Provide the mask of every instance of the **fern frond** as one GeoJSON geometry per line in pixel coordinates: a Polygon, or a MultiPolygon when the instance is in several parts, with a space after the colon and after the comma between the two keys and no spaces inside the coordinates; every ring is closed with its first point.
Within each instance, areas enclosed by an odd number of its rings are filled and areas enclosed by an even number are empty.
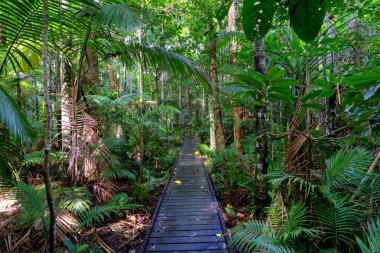
{"type": "Polygon", "coordinates": [[[95,223],[103,222],[106,218],[110,218],[110,214],[113,213],[124,210],[127,210],[135,208],[140,207],[139,205],[131,204],[127,204],[128,200],[129,202],[129,198],[125,193],[122,193],[115,195],[106,205],[93,207],[87,211],[81,214],[79,218],[80,223],[80,227],[87,227],[91,226],[95,223]]]}
{"type": "Polygon", "coordinates": [[[101,176],[104,178],[111,180],[120,179],[129,179],[134,180],[136,177],[133,173],[127,170],[119,168],[112,167],[108,167],[101,172],[101,176]]]}

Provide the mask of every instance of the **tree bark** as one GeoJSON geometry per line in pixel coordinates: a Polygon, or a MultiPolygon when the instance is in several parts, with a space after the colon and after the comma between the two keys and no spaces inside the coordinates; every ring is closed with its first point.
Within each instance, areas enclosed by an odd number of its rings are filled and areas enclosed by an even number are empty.
{"type": "Polygon", "coordinates": [[[116,85],[115,81],[114,70],[113,63],[111,62],[109,63],[108,64],[108,72],[109,76],[110,90],[112,94],[116,91],[116,85]]]}
{"type": "MultiPolygon", "coordinates": [[[[258,205],[263,206],[267,205],[269,201],[268,188],[268,184],[266,179],[263,179],[263,175],[266,175],[268,172],[269,163],[268,158],[268,149],[267,128],[266,124],[267,118],[267,108],[264,106],[255,106],[255,135],[257,139],[255,146],[255,163],[256,163],[254,175],[255,175],[255,204],[258,205]]],[[[265,50],[265,44],[264,39],[260,39],[255,41],[254,57],[254,70],[264,75],[266,71],[265,66],[266,59],[265,50]]]]}
{"type": "MultiPolygon", "coordinates": [[[[217,56],[216,47],[217,39],[215,33],[215,29],[214,24],[212,18],[210,18],[209,31],[211,35],[210,44],[210,74],[211,78],[210,83],[212,89],[211,94],[212,99],[210,101],[210,106],[213,112],[213,115],[210,115],[210,121],[213,116],[215,120],[216,148],[220,151],[225,148],[225,137],[223,124],[222,119],[222,115],[219,98],[218,76],[217,61],[217,56]]],[[[210,140],[212,133],[210,131],[210,140]]],[[[211,120],[210,124],[214,123],[211,120]]]]}
{"type": "Polygon", "coordinates": [[[49,5],[48,0],[44,0],[44,24],[43,47],[42,57],[43,59],[43,75],[44,93],[44,97],[46,108],[46,136],[44,152],[44,178],[46,190],[46,194],[49,211],[50,215],[49,232],[49,242],[47,251],[51,252],[55,252],[56,244],[56,210],[53,196],[50,173],[50,157],[52,145],[52,107],[50,99],[49,89],[48,72],[48,42],[49,20],[49,5]]]}
{"type": "MultiPolygon", "coordinates": [[[[242,128],[240,124],[242,117],[242,110],[243,109],[238,106],[237,106],[232,109],[233,122],[234,130],[234,140],[236,148],[236,151],[240,154],[244,153],[241,145],[242,133],[242,128]]],[[[230,32],[234,32],[237,30],[236,25],[236,21],[238,13],[237,10],[237,0],[234,0],[231,5],[228,14],[228,31],[230,32]]],[[[238,62],[237,58],[238,46],[237,42],[235,40],[231,42],[230,47],[230,64],[236,66],[238,62]]]]}
{"type": "Polygon", "coordinates": [[[210,149],[212,150],[216,150],[217,146],[216,142],[216,128],[214,112],[213,108],[214,102],[211,100],[213,100],[213,96],[211,94],[209,97],[209,111],[210,129],[210,149]]]}
{"type": "MultiPolygon", "coordinates": [[[[84,86],[86,86],[91,90],[90,94],[96,94],[96,91],[99,86],[99,73],[98,58],[96,54],[93,50],[93,49],[87,47],[86,51],[87,55],[87,60],[85,60],[84,65],[84,69],[86,72],[83,81],[84,86]]],[[[94,39],[95,36],[91,35],[91,39],[94,39]]]]}

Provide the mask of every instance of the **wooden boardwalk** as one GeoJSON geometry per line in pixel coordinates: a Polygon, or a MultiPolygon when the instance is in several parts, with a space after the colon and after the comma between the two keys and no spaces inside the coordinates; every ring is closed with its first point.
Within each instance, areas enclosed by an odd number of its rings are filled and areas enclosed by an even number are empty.
{"type": "Polygon", "coordinates": [[[202,159],[200,154],[196,153],[195,142],[193,139],[185,138],[180,154],[173,169],[168,182],[163,192],[152,219],[149,230],[146,236],[141,252],[176,252],[183,253],[187,252],[220,253],[228,253],[226,238],[218,238],[216,234],[223,234],[225,231],[225,225],[207,173],[204,168],[202,159]]]}

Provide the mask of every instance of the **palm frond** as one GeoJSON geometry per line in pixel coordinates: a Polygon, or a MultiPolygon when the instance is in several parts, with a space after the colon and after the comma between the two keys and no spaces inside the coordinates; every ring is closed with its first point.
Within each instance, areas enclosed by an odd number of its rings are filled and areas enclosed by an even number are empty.
{"type": "Polygon", "coordinates": [[[86,211],[90,208],[91,202],[90,195],[87,189],[80,187],[75,187],[73,188],[56,188],[55,194],[56,196],[57,201],[57,205],[59,208],[75,215],[77,215],[86,211]]]}
{"type": "Polygon", "coordinates": [[[380,220],[378,217],[377,221],[371,221],[373,222],[367,224],[367,229],[365,230],[366,238],[366,243],[362,241],[359,237],[356,236],[356,240],[362,252],[363,253],[370,253],[377,252],[380,248],[380,220]]]}
{"type": "Polygon", "coordinates": [[[299,189],[304,191],[305,195],[307,196],[317,188],[319,186],[301,176],[298,176],[290,173],[282,172],[276,172],[274,173],[270,173],[266,175],[269,178],[274,178],[269,180],[273,184],[275,188],[279,188],[280,186],[285,185],[285,184],[289,186],[294,185],[298,185],[299,189]]]}
{"type": "Polygon", "coordinates": [[[0,123],[6,126],[12,136],[20,139],[24,141],[30,141],[32,134],[30,126],[25,116],[20,109],[14,100],[0,85],[0,123]]]}
{"type": "Polygon", "coordinates": [[[267,222],[263,221],[256,220],[252,220],[242,224],[240,224],[231,229],[232,238],[229,243],[229,247],[234,247],[241,252],[245,252],[249,253],[254,252],[280,252],[282,253],[295,252],[294,250],[288,247],[284,246],[280,240],[275,237],[276,232],[267,222]]]}
{"type": "Polygon", "coordinates": [[[120,30],[127,31],[133,31],[136,27],[141,26],[143,22],[141,18],[142,13],[146,14],[147,12],[143,10],[138,6],[132,3],[125,4],[117,3],[111,3],[100,6],[100,8],[96,10],[93,16],[92,22],[95,28],[100,28],[105,26],[111,28],[116,28],[120,30]]]}
{"type": "Polygon", "coordinates": [[[311,237],[315,237],[318,232],[316,229],[308,228],[310,219],[307,208],[304,203],[300,202],[296,202],[298,203],[293,203],[290,207],[288,214],[283,227],[284,231],[282,235],[284,240],[291,239],[296,239],[303,235],[307,235],[311,237]]]}
{"type": "Polygon", "coordinates": [[[158,47],[135,43],[130,43],[126,44],[122,43],[113,43],[108,47],[110,50],[109,54],[116,57],[117,56],[128,66],[133,66],[138,62],[142,63],[144,67],[150,66],[171,73],[183,76],[191,75],[195,77],[196,79],[202,83],[209,83],[209,77],[206,71],[200,67],[196,64],[188,60],[182,56],[173,52],[162,49],[158,47]]]}
{"type": "Polygon", "coordinates": [[[357,171],[364,170],[369,166],[371,157],[367,151],[361,148],[354,148],[345,150],[345,149],[339,151],[335,154],[328,160],[324,179],[327,187],[330,188],[334,187],[337,188],[341,187],[342,185],[351,184],[351,180],[353,175],[357,174],[357,171]]]}
{"type": "Polygon", "coordinates": [[[319,200],[317,200],[315,213],[317,218],[322,225],[321,229],[323,230],[325,236],[324,240],[332,243],[335,249],[345,246],[352,247],[352,242],[358,227],[358,211],[345,200],[340,200],[335,203],[335,205],[329,204],[319,200]]]}
{"type": "Polygon", "coordinates": [[[32,226],[36,221],[40,220],[45,228],[43,229],[48,229],[47,227],[48,221],[45,215],[47,209],[45,203],[44,204],[45,189],[41,188],[38,190],[31,186],[22,182],[18,182],[16,187],[17,189],[16,197],[17,201],[14,205],[19,205],[21,208],[20,214],[18,220],[18,222],[32,226]]]}

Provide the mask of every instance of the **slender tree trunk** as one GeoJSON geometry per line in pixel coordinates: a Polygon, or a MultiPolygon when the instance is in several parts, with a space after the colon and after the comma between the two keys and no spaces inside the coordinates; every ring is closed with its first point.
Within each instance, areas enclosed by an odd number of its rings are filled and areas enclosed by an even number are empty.
{"type": "Polygon", "coordinates": [[[133,78],[132,73],[129,73],[129,79],[128,77],[129,81],[129,90],[131,96],[133,93],[133,78]]]}
{"type": "Polygon", "coordinates": [[[214,103],[212,98],[213,98],[211,94],[209,97],[209,111],[210,129],[210,149],[212,150],[216,150],[217,147],[216,142],[216,128],[214,112],[213,107],[213,103],[214,103]]]}
{"type": "MultiPolygon", "coordinates": [[[[236,147],[237,152],[241,154],[242,154],[243,150],[241,145],[242,133],[242,128],[240,124],[242,117],[242,108],[238,106],[235,106],[232,110],[234,130],[234,140],[236,147]]],[[[237,0],[234,0],[231,5],[228,15],[228,31],[230,32],[234,32],[237,30],[236,27],[236,21],[238,12],[237,11],[237,0]]],[[[236,41],[232,41],[230,45],[230,64],[235,66],[236,64],[237,66],[237,59],[238,45],[236,41]]]]}
{"type": "Polygon", "coordinates": [[[165,85],[165,74],[163,73],[162,72],[160,76],[161,80],[160,79],[161,83],[161,101],[164,101],[165,99],[164,87],[165,85]]]}
{"type": "MultiPolygon", "coordinates": [[[[338,109],[337,96],[337,92],[339,87],[338,84],[333,84],[334,93],[327,101],[328,106],[327,113],[326,118],[327,116],[327,129],[326,127],[327,133],[332,133],[332,136],[336,135],[334,133],[337,128],[337,116],[339,108],[338,109]]],[[[338,68],[336,62],[336,55],[335,53],[331,51],[330,53],[330,57],[327,62],[328,63],[326,64],[331,66],[331,70],[334,75],[338,75],[338,68]]],[[[336,32],[335,34],[336,27],[333,23],[334,16],[332,14],[328,19],[327,23],[331,30],[330,33],[332,33],[328,36],[331,38],[335,38],[336,36],[336,32]]]]}
{"type": "Polygon", "coordinates": [[[48,252],[55,252],[56,244],[56,210],[53,196],[50,173],[50,158],[52,143],[52,109],[49,92],[48,69],[48,42],[49,20],[49,5],[48,0],[44,0],[44,25],[43,48],[43,73],[44,93],[44,97],[46,108],[46,136],[44,154],[44,178],[46,190],[46,194],[50,216],[49,231],[49,243],[48,252]]]}
{"type": "MultiPolygon", "coordinates": [[[[222,119],[222,115],[220,103],[219,98],[218,75],[217,66],[217,56],[216,47],[217,39],[215,33],[215,29],[214,24],[212,18],[210,18],[209,31],[211,35],[210,44],[210,74],[211,78],[210,83],[212,91],[212,98],[210,104],[213,112],[213,116],[215,119],[216,142],[216,146],[219,151],[223,150],[225,147],[225,137],[223,124],[222,119]]],[[[212,117],[210,114],[210,121],[212,117]]],[[[211,136],[211,131],[210,133],[211,136]]],[[[211,126],[210,129],[211,130],[211,126]]]]}
{"type": "MultiPolygon", "coordinates": [[[[262,176],[267,174],[269,165],[268,156],[268,149],[267,128],[266,124],[267,118],[267,108],[264,106],[255,106],[255,134],[257,139],[255,146],[255,164],[256,162],[255,171],[255,204],[263,206],[267,205],[269,201],[268,189],[268,185],[267,180],[262,178],[262,176]]],[[[254,69],[260,73],[265,74],[266,70],[265,67],[266,58],[265,53],[265,44],[264,39],[260,39],[255,41],[254,58],[254,69]]]]}
{"type": "Polygon", "coordinates": [[[116,90],[116,85],[114,73],[114,67],[112,62],[111,62],[109,63],[108,64],[108,69],[110,88],[111,93],[114,93],[116,90]]]}

